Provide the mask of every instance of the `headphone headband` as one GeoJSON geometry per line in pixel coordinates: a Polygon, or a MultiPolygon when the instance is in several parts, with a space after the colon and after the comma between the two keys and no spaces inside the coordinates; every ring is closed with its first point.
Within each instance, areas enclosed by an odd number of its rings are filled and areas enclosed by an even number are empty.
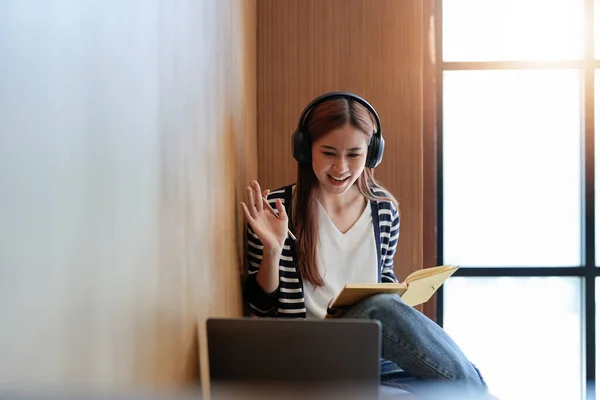
{"type": "Polygon", "coordinates": [[[375,120],[376,130],[372,135],[368,148],[365,166],[369,168],[374,168],[379,165],[382,160],[384,151],[385,143],[382,133],[380,120],[378,115],[374,108],[363,98],[352,93],[339,91],[337,92],[330,92],[319,96],[313,100],[306,106],[301,115],[296,130],[292,136],[292,150],[294,158],[300,163],[305,164],[310,163],[311,157],[311,144],[308,135],[304,130],[304,124],[311,111],[323,102],[336,98],[344,98],[358,102],[368,109],[375,120]]]}
{"type": "Polygon", "coordinates": [[[306,119],[312,110],[325,101],[340,97],[356,101],[366,107],[374,117],[376,125],[376,129],[375,134],[381,135],[381,123],[378,114],[372,105],[363,98],[353,93],[340,91],[330,92],[319,96],[310,102],[303,111],[299,119],[298,130],[302,130],[306,119]]]}

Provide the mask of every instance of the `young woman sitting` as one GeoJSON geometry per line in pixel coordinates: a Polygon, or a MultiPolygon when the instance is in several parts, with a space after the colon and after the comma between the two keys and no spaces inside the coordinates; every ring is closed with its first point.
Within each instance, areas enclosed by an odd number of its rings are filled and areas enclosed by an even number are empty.
{"type": "MultiPolygon", "coordinates": [[[[397,200],[375,180],[373,170],[382,161],[384,144],[379,117],[367,101],[353,94],[336,92],[323,95],[312,101],[303,112],[293,139],[293,154],[298,163],[297,182],[270,192],[262,190],[255,180],[247,189],[247,202],[241,204],[248,225],[247,242],[247,278],[244,290],[251,314],[260,317],[297,318],[323,318],[330,300],[338,294],[345,284],[356,283],[397,282],[393,261],[399,237],[400,220],[397,200]],[[264,195],[279,213],[276,217],[264,203],[264,195]]],[[[381,383],[409,390],[426,381],[441,381],[453,384],[469,392],[486,392],[486,385],[478,370],[443,329],[424,315],[406,304],[396,295],[375,295],[359,303],[345,312],[342,318],[378,319],[382,327],[382,358],[381,383]]]]}

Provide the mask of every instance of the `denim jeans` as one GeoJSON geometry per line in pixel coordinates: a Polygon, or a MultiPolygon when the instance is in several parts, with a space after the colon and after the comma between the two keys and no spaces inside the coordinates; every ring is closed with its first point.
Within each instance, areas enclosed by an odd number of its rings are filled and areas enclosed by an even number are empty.
{"type": "Polygon", "coordinates": [[[445,385],[454,387],[467,393],[486,393],[487,387],[479,371],[467,358],[458,346],[442,328],[426,316],[401,300],[399,296],[390,294],[381,294],[367,298],[346,311],[341,318],[362,319],[372,319],[380,321],[382,328],[382,348],[381,383],[411,392],[423,387],[425,382],[440,382],[445,385]]]}

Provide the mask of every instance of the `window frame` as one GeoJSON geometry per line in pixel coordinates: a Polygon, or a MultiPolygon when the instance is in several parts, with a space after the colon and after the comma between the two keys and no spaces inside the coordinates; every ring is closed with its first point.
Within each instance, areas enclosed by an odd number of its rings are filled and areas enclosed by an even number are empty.
{"type": "MultiPolygon", "coordinates": [[[[433,44],[424,39],[424,119],[424,161],[424,181],[425,197],[435,198],[435,206],[426,208],[435,215],[430,224],[425,224],[424,244],[435,256],[435,265],[443,264],[443,240],[444,236],[443,215],[444,210],[443,187],[443,80],[445,71],[460,70],[489,70],[568,69],[579,70],[582,74],[582,170],[582,255],[583,265],[575,267],[472,267],[459,269],[453,276],[460,277],[576,277],[582,278],[582,315],[584,352],[582,385],[585,398],[595,398],[596,364],[596,278],[600,277],[600,267],[596,267],[595,230],[595,154],[594,150],[595,110],[595,71],[600,71],[600,56],[596,59],[594,38],[594,0],[584,0],[585,19],[584,34],[584,55],[581,60],[549,61],[445,62],[443,58],[442,37],[443,0],[427,0],[424,5],[425,36],[427,40],[428,29],[432,28],[434,37],[433,44]],[[435,237],[433,242],[428,248],[426,239],[435,237]],[[428,104],[428,93],[433,95],[433,100],[428,104]],[[433,55],[433,60],[428,64],[428,55],[433,55]],[[433,119],[432,127],[428,130],[428,124],[433,119]],[[433,188],[427,185],[433,181],[433,188]],[[433,172],[427,175],[428,168],[433,172]],[[428,112],[433,106],[434,112],[428,112]]],[[[444,317],[443,285],[435,295],[435,303],[427,313],[443,328],[444,317]]]]}

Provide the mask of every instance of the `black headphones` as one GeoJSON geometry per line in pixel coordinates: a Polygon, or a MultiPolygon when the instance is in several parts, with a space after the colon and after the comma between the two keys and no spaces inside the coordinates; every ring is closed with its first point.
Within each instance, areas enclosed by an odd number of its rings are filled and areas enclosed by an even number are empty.
{"type": "Polygon", "coordinates": [[[312,110],[320,104],[328,100],[341,97],[351,100],[357,101],[368,109],[374,117],[376,124],[376,130],[373,134],[369,144],[367,154],[365,166],[369,168],[376,168],[381,162],[383,157],[385,142],[381,130],[381,125],[379,117],[374,108],[364,99],[354,94],[347,92],[330,92],[317,97],[308,104],[303,111],[300,117],[297,128],[292,137],[293,157],[300,163],[310,163],[312,151],[311,144],[307,133],[304,132],[304,123],[311,110],[312,110]]]}

